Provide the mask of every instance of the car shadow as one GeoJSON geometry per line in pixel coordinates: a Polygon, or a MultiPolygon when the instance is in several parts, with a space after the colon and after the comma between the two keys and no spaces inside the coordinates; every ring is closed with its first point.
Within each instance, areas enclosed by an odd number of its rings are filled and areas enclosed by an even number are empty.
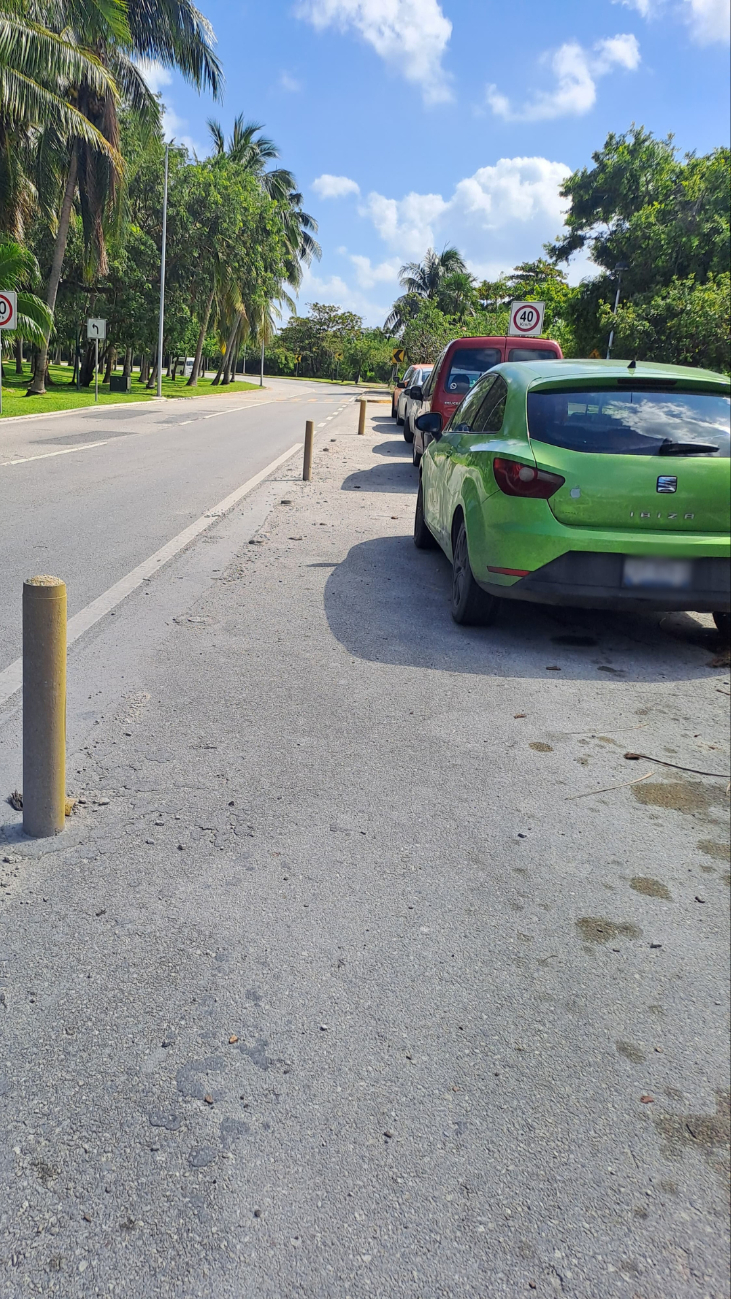
{"type": "Polygon", "coordinates": [[[369,469],[353,472],[342,481],[341,490],[361,490],[367,492],[377,492],[410,493],[415,496],[418,488],[418,478],[409,459],[407,463],[401,458],[394,457],[392,463],[378,463],[369,469]]]}
{"type": "MultiPolygon", "coordinates": [[[[636,681],[674,681],[716,676],[709,662],[720,646],[717,632],[688,614],[621,613],[557,608],[506,600],[494,625],[484,628],[456,626],[449,613],[451,567],[441,551],[417,551],[410,536],[385,536],[356,544],[331,574],[325,586],[325,611],[332,634],[349,653],[364,660],[411,668],[473,674],[488,677],[636,681]]],[[[385,474],[371,490],[404,490],[399,466],[378,466],[385,474]]]]}
{"type": "Polygon", "coordinates": [[[406,460],[411,463],[412,455],[411,446],[402,439],[398,441],[393,440],[373,445],[371,449],[373,454],[382,456],[391,455],[399,459],[406,460]]]}

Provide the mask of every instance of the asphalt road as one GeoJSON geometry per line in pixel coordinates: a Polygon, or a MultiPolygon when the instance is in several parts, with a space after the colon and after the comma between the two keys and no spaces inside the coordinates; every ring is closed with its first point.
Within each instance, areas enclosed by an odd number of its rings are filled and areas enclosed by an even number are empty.
{"type": "Polygon", "coordinates": [[[352,394],[341,387],[269,379],[263,392],[244,391],[217,397],[83,410],[58,417],[10,422],[0,426],[0,671],[21,653],[20,608],[23,579],[39,572],[51,572],[67,581],[70,617],[304,436],[305,418],[319,423],[352,394]]]}
{"type": "MultiPolygon", "coordinates": [[[[352,405],[320,430],[310,485],[292,460],[75,643],[69,658],[69,793],[83,800],[58,840],[23,840],[18,814],[0,805],[0,1299],[40,1294],[73,1299],[485,1299],[726,1299],[728,1292],[728,670],[718,665],[719,639],[708,618],[614,615],[509,605],[492,628],[456,628],[447,611],[451,569],[440,552],[417,552],[411,540],[416,479],[400,431],[380,417],[360,439],[352,405]]],[[[19,781],[20,710],[13,700],[0,709],[0,791],[19,781]]]]}

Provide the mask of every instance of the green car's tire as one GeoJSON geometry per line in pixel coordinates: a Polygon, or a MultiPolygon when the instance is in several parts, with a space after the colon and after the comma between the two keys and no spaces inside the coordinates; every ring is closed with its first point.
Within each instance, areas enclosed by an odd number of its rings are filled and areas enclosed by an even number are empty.
{"type": "Polygon", "coordinates": [[[461,625],[470,625],[485,626],[493,622],[498,612],[499,601],[479,587],[475,580],[470,566],[465,521],[461,518],[453,548],[453,572],[451,610],[454,621],[461,625]]]}
{"type": "Polygon", "coordinates": [[[423,487],[420,479],[416,505],[413,537],[415,546],[419,549],[435,549],[437,544],[425,521],[423,505],[423,487]]]}
{"type": "Polygon", "coordinates": [[[712,615],[717,628],[723,639],[727,641],[731,638],[731,613],[727,612],[714,612],[712,615]]]}

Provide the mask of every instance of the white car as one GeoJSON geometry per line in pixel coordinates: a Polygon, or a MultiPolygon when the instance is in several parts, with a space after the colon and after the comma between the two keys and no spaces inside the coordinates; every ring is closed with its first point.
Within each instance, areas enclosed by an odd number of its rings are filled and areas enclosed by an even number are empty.
{"type": "Polygon", "coordinates": [[[420,389],[426,382],[433,368],[432,364],[414,366],[408,379],[408,385],[404,389],[399,399],[397,415],[397,423],[403,425],[405,440],[410,444],[413,440],[414,432],[413,424],[414,414],[414,403],[410,395],[412,388],[420,389]]]}

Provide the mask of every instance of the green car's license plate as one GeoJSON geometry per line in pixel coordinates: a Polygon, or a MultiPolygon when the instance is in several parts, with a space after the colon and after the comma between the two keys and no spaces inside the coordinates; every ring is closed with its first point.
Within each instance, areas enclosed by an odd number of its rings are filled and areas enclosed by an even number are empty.
{"type": "Polygon", "coordinates": [[[627,556],[624,561],[622,587],[635,587],[686,589],[691,585],[693,564],[691,560],[677,560],[666,558],[648,558],[637,556],[627,556]]]}

